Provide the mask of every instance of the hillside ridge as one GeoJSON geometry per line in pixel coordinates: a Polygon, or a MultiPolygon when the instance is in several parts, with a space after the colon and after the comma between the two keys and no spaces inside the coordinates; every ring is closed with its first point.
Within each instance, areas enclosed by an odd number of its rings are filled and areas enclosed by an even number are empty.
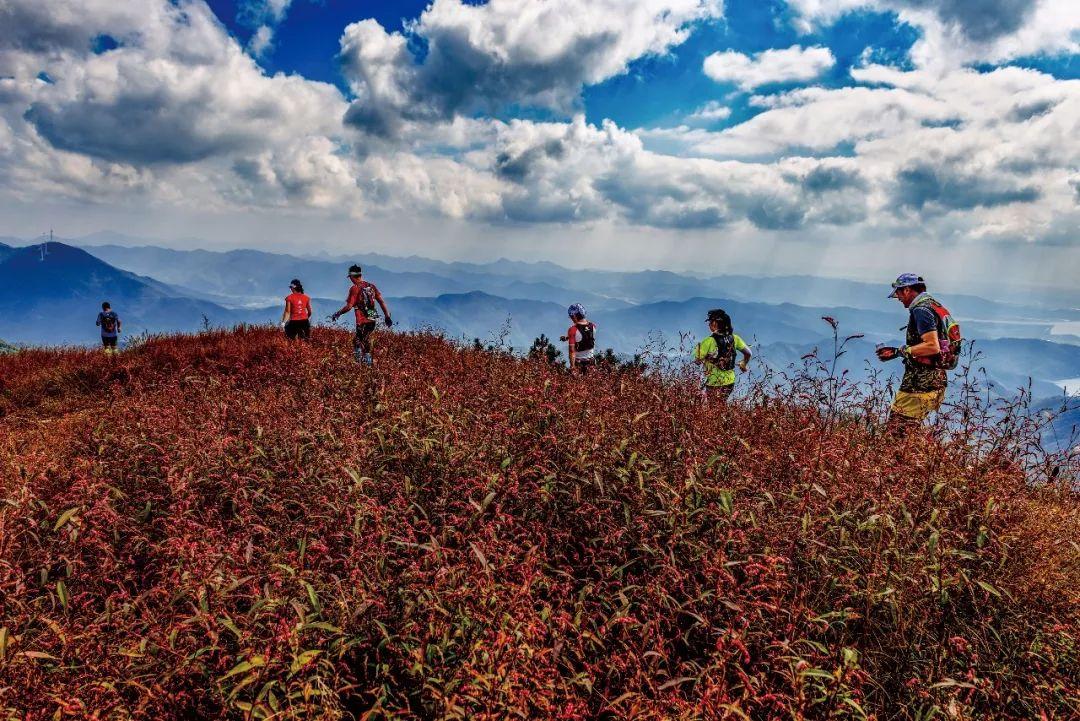
{"type": "Polygon", "coordinates": [[[1080,534],[1078,496],[1060,481],[1076,468],[1043,469],[1056,483],[1029,484],[1006,446],[986,455],[958,440],[887,441],[871,416],[820,411],[812,377],[787,396],[749,395],[723,414],[705,406],[693,385],[629,372],[572,377],[538,361],[467,348],[421,333],[379,335],[374,370],[357,370],[345,332],[319,328],[310,345],[289,345],[271,330],[251,329],[152,339],[123,354],[31,350],[0,358],[0,524],[0,711],[20,718],[93,713],[141,718],[511,718],[925,718],[930,712],[962,718],[1066,718],[1075,710],[1080,561],[1071,539],[1080,534]]]}

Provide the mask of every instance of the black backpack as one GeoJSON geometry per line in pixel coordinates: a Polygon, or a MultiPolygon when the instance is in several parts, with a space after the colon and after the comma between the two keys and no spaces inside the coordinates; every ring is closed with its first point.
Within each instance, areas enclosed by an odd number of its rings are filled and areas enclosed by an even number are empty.
{"type": "Polygon", "coordinates": [[[580,324],[575,324],[578,332],[578,339],[576,342],[576,351],[586,351],[593,350],[595,346],[595,325],[590,322],[584,325],[580,324]]]}
{"type": "Polygon", "coordinates": [[[116,321],[117,317],[111,312],[102,314],[101,330],[105,333],[112,333],[116,331],[116,321]]]}
{"type": "Polygon", "coordinates": [[[718,332],[711,335],[717,346],[716,356],[712,360],[713,364],[721,370],[728,371],[734,370],[735,366],[736,351],[734,338],[734,334],[730,332],[718,332]]]}

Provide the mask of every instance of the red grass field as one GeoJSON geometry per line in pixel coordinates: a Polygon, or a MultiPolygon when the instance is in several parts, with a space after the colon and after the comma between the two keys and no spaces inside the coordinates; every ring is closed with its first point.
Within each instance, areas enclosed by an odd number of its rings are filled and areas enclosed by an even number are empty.
{"type": "Polygon", "coordinates": [[[0,717],[15,719],[555,718],[560,719],[1067,719],[1080,717],[1080,503],[1068,487],[1033,486],[1006,456],[983,456],[918,435],[899,450],[870,424],[842,420],[833,427],[797,401],[760,397],[722,413],[704,406],[689,386],[626,373],[573,378],[537,362],[454,346],[428,335],[384,335],[375,371],[356,369],[345,333],[319,329],[310,346],[289,346],[269,329],[158,339],[113,358],[85,351],[26,351],[0,360],[0,717]]]}

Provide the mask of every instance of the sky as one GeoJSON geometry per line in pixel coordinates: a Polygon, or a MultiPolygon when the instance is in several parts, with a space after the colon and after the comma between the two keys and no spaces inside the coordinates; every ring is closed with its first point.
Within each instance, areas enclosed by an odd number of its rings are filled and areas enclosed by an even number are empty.
{"type": "Polygon", "coordinates": [[[0,235],[31,237],[50,228],[67,237],[112,230],[178,247],[252,247],[308,253],[370,251],[466,259],[546,259],[573,266],[887,278],[907,269],[935,278],[1069,287],[1080,270],[1080,7],[1074,0],[608,0],[5,0],[0,3],[0,235]]]}

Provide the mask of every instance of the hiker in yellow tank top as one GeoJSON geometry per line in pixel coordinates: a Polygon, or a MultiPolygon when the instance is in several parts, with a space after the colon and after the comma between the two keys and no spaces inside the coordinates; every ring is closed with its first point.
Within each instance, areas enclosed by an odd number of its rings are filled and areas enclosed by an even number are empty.
{"type": "Polygon", "coordinates": [[[748,369],[748,363],[752,356],[749,347],[742,338],[733,332],[730,317],[721,309],[709,310],[707,320],[711,334],[696,345],[694,356],[695,362],[704,365],[706,393],[722,402],[733,392],[736,379],[735,370],[736,366],[735,359],[737,353],[741,353],[743,357],[737,366],[744,374],[748,369]]]}

